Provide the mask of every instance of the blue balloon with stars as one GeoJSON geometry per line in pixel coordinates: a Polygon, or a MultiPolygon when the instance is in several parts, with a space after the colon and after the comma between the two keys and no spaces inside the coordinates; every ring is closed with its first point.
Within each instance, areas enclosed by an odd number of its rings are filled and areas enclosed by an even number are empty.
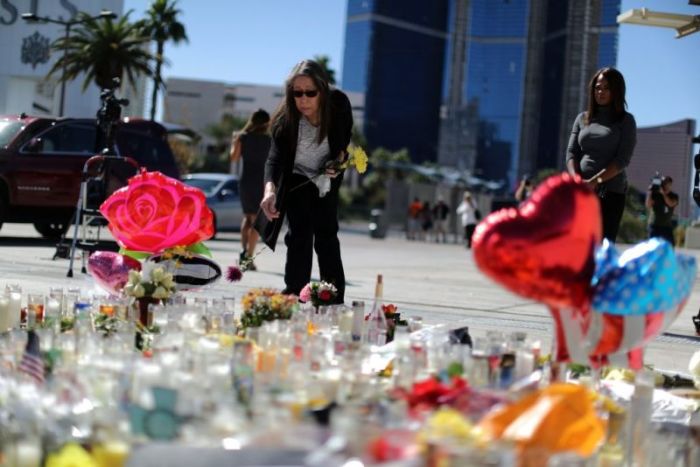
{"type": "Polygon", "coordinates": [[[605,239],[595,255],[596,269],[592,280],[593,292],[592,311],[619,315],[642,315],[651,313],[675,311],[689,296],[696,274],[696,262],[694,257],[674,253],[672,246],[665,239],[653,238],[630,247],[620,255],[612,243],[605,239]]]}

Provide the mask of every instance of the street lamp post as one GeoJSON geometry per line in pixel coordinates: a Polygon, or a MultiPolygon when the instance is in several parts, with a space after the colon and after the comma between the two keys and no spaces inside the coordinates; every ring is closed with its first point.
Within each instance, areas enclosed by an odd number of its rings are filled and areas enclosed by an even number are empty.
{"type": "Polygon", "coordinates": [[[83,17],[79,19],[72,19],[67,21],[48,17],[39,16],[34,13],[25,13],[21,15],[22,19],[30,23],[36,22],[58,24],[64,26],[64,37],[63,60],[61,84],[59,111],[59,116],[64,116],[66,77],[66,65],[65,58],[67,50],[67,42],[70,35],[71,26],[79,24],[91,19],[95,19],[106,18],[113,19],[118,16],[110,10],[102,10],[98,15],[90,17],[83,17]]]}

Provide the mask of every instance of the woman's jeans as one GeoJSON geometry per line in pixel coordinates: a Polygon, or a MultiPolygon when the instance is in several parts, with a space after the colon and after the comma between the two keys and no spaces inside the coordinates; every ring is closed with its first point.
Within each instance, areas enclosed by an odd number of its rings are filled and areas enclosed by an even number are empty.
{"type": "Polygon", "coordinates": [[[338,226],[337,213],[339,188],[342,180],[342,174],[332,180],[331,189],[323,198],[319,197],[316,185],[305,177],[294,173],[289,182],[289,191],[287,195],[286,211],[288,222],[288,229],[284,239],[287,249],[287,258],[285,268],[285,276],[286,292],[298,294],[311,278],[313,249],[316,250],[321,280],[334,284],[338,290],[337,303],[344,303],[345,279],[338,237],[338,226]]]}

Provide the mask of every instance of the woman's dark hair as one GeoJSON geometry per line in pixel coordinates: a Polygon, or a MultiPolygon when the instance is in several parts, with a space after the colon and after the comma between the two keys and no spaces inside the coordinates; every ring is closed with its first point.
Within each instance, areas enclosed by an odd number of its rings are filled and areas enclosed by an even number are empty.
{"type": "Polygon", "coordinates": [[[588,104],[585,120],[588,125],[595,118],[600,106],[595,101],[595,88],[597,80],[601,75],[607,80],[609,89],[611,94],[612,106],[614,112],[617,120],[621,120],[624,116],[626,112],[626,108],[627,104],[625,99],[626,87],[624,77],[617,69],[610,67],[606,67],[597,71],[593,76],[589,83],[588,104]]]}
{"type": "Polygon", "coordinates": [[[320,124],[318,134],[318,141],[319,145],[326,137],[328,133],[330,114],[330,88],[327,75],[325,69],[316,62],[312,60],[304,60],[295,65],[285,83],[285,96],[284,100],[280,105],[273,118],[273,133],[278,129],[285,129],[293,134],[297,131],[299,120],[301,115],[296,106],[295,99],[293,93],[293,84],[296,77],[303,76],[308,76],[314,83],[315,88],[319,91],[319,108],[320,124]]]}
{"type": "Polygon", "coordinates": [[[270,119],[270,115],[266,111],[262,109],[257,109],[251,116],[245,125],[242,132],[246,134],[255,133],[266,133],[270,119]]]}

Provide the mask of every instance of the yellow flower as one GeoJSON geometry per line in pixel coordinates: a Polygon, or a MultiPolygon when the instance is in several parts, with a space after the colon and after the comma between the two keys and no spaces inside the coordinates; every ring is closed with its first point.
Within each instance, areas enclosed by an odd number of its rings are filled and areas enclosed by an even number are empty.
{"type": "Polygon", "coordinates": [[[159,299],[163,299],[168,298],[169,294],[168,290],[161,286],[158,286],[154,291],[152,295],[153,298],[159,299]]]}
{"type": "Polygon", "coordinates": [[[141,275],[140,271],[132,270],[130,270],[128,274],[128,282],[131,284],[138,284],[141,280],[141,275]]]}
{"type": "Polygon", "coordinates": [[[86,450],[76,443],[70,443],[63,446],[63,448],[58,452],[49,455],[45,463],[46,467],[99,467],[94,459],[86,450]]]}
{"type": "Polygon", "coordinates": [[[176,285],[174,281],[173,276],[172,274],[166,274],[161,283],[165,287],[170,290],[171,290],[176,287],[174,286],[176,285]]]}
{"type": "Polygon", "coordinates": [[[146,292],[144,287],[140,284],[138,284],[134,286],[133,291],[133,296],[137,298],[140,298],[144,296],[146,292]]]}
{"type": "Polygon", "coordinates": [[[366,171],[368,162],[368,158],[364,150],[360,146],[355,146],[351,144],[347,148],[347,152],[349,156],[347,160],[343,165],[342,168],[347,168],[350,166],[355,166],[356,170],[361,174],[366,171]]]}
{"type": "Polygon", "coordinates": [[[166,273],[162,267],[155,267],[151,272],[151,278],[154,283],[158,283],[162,281],[164,278],[166,273]]]}
{"type": "Polygon", "coordinates": [[[358,173],[362,174],[366,172],[368,163],[368,157],[364,150],[360,147],[354,147],[354,158],[355,166],[358,172],[358,173]]]}

